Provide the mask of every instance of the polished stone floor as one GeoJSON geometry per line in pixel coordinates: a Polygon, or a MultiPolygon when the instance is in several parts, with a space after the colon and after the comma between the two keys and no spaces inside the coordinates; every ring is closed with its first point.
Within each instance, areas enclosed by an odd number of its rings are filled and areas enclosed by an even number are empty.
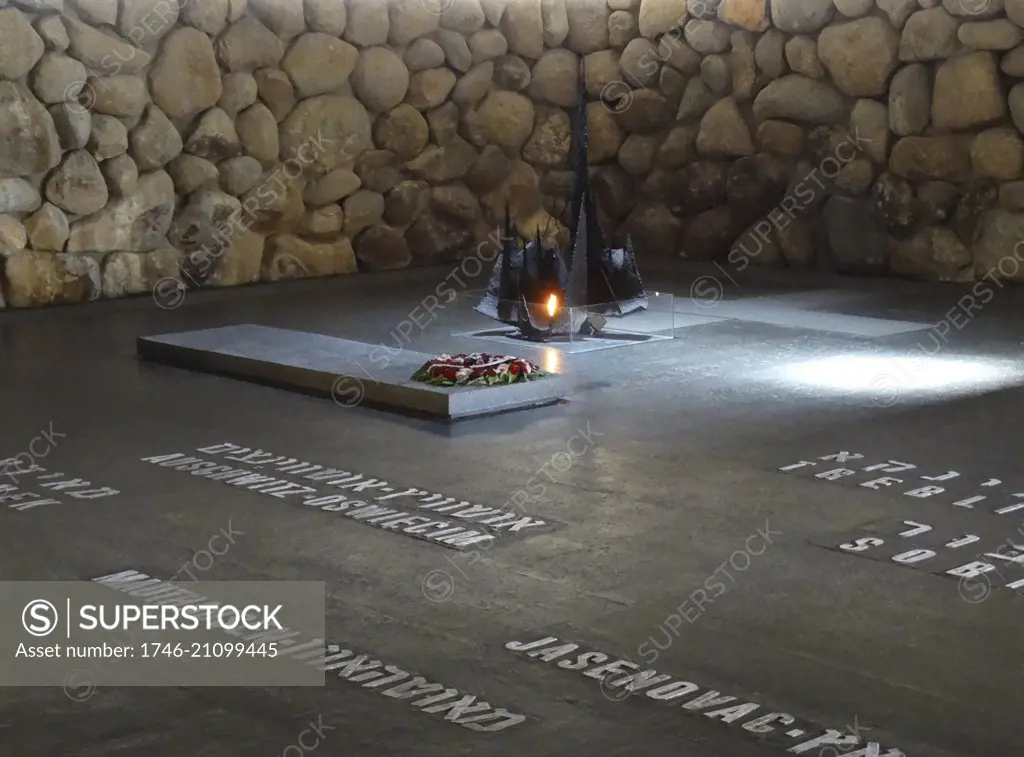
{"type": "MultiPolygon", "coordinates": [[[[467,755],[757,757],[762,755],[982,757],[1019,753],[1022,648],[1019,550],[1024,473],[1021,457],[1024,293],[994,287],[886,282],[660,264],[646,271],[649,287],[676,294],[674,339],[597,351],[520,350],[573,381],[568,403],[449,425],[391,415],[359,406],[357,386],[332,401],[137,361],[137,336],[250,322],[380,343],[379,368],[400,348],[426,352],[486,348],[480,340],[450,336],[473,330],[463,298],[425,317],[446,269],[189,294],[179,308],[165,311],[146,298],[37,312],[0,312],[0,458],[30,452],[39,467],[119,493],[79,499],[28,476],[17,483],[46,497],[0,504],[0,580],[84,580],[130,569],[169,580],[188,566],[202,580],[302,580],[326,582],[330,642],[478,699],[460,711],[400,698],[329,671],[325,688],[69,688],[0,689],[0,753],[63,756],[253,757],[311,752],[358,757],[467,755]],[[286,459],[335,468],[497,509],[510,502],[544,526],[501,535],[490,549],[456,548],[311,506],[142,460],[176,453],[255,470],[253,459],[286,459]],[[628,697],[614,682],[634,667],[586,676],[603,661],[629,660],[668,676],[628,697]],[[210,564],[198,560],[227,528],[233,539],[210,564]],[[517,653],[506,644],[558,639],[517,653]]],[[[301,473],[272,471],[261,471],[307,484],[301,473]]]]}

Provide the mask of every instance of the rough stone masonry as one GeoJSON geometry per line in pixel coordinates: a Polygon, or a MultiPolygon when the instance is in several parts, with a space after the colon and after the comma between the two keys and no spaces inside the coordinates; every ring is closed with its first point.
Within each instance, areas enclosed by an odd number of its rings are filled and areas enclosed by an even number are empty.
{"type": "Polygon", "coordinates": [[[174,276],[188,286],[227,286],[300,277],[367,273],[454,260],[486,239],[508,204],[519,228],[564,240],[570,125],[580,58],[589,72],[591,158],[602,223],[614,240],[631,231],[639,254],[714,260],[741,259],[745,265],[829,268],[838,272],[961,281],[985,277],[1024,279],[1014,251],[1024,229],[1024,0],[247,0],[9,0],[0,18],[0,307],[29,307],[148,293],[159,280],[174,276]],[[863,149],[839,155],[851,139],[863,149]],[[778,207],[796,208],[779,223],[778,207]]]}

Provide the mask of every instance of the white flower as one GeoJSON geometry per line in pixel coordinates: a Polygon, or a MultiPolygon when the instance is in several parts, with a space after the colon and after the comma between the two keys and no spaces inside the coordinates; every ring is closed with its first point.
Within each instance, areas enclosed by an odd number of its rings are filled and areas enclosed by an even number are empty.
{"type": "Polygon", "coordinates": [[[472,370],[469,368],[460,368],[456,373],[456,380],[460,381],[468,379],[471,374],[472,370]]]}
{"type": "Polygon", "coordinates": [[[507,373],[509,369],[509,363],[504,363],[497,366],[496,371],[497,374],[500,375],[507,373]]]}

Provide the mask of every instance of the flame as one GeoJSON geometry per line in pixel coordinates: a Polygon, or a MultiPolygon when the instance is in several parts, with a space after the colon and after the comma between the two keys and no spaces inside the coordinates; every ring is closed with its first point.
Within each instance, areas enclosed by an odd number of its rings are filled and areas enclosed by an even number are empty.
{"type": "Polygon", "coordinates": [[[546,308],[549,317],[554,318],[559,309],[559,300],[556,294],[552,294],[548,297],[546,308]]]}

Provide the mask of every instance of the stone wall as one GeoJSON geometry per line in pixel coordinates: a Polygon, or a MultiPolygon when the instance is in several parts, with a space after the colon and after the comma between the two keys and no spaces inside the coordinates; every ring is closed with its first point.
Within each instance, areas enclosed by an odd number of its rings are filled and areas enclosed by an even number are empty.
{"type": "Polygon", "coordinates": [[[1024,227],[1024,82],[1024,0],[925,0],[180,0],[0,0],[0,306],[23,307],[147,293],[164,282],[216,287],[300,277],[379,271],[453,260],[487,240],[507,204],[521,229],[564,241],[569,175],[567,165],[578,62],[587,62],[592,167],[602,224],[614,240],[630,232],[640,254],[711,260],[948,280],[1017,275],[1015,245],[1024,227]]]}

